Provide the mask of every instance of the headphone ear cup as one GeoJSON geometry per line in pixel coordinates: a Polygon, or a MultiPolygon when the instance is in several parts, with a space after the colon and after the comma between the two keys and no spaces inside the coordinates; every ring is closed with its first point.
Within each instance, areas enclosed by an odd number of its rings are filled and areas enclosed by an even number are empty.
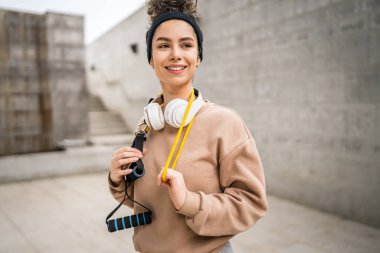
{"type": "Polygon", "coordinates": [[[181,124],[183,116],[184,116],[188,103],[186,100],[180,99],[174,99],[168,103],[165,108],[164,115],[166,122],[170,125],[174,127],[179,128],[181,124]]]}
{"type": "Polygon", "coordinates": [[[163,128],[165,124],[164,117],[162,110],[159,104],[157,103],[151,103],[144,107],[144,115],[145,121],[149,127],[150,128],[155,130],[159,130],[163,128]]]}

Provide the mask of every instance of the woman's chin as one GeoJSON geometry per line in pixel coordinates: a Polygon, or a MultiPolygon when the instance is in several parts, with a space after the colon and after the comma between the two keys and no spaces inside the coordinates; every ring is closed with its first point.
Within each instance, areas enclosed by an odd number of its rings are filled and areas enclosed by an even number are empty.
{"type": "Polygon", "coordinates": [[[178,78],[170,78],[166,79],[160,83],[165,84],[167,84],[167,86],[172,87],[178,87],[178,88],[187,86],[190,82],[191,84],[191,80],[180,78],[176,77],[178,78]]]}

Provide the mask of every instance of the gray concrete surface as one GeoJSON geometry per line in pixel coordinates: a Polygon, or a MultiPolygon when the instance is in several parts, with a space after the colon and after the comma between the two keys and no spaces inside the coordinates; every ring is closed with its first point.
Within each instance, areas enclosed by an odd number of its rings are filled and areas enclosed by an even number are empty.
{"type": "Polygon", "coordinates": [[[220,0],[199,0],[199,9],[204,36],[204,58],[194,81],[210,100],[233,108],[238,111],[251,131],[259,148],[266,174],[268,191],[272,194],[370,225],[380,227],[380,199],[378,195],[380,188],[380,83],[379,75],[380,63],[380,0],[242,0],[238,1],[220,0]]]}
{"type": "MultiPolygon", "coordinates": [[[[0,253],[15,253],[44,252],[48,253],[65,252],[81,253],[94,252],[134,252],[131,238],[133,230],[129,230],[111,234],[107,232],[105,224],[105,217],[117,204],[107,190],[106,172],[93,174],[77,175],[0,185],[0,253]]],[[[269,213],[251,229],[233,238],[232,242],[235,253],[265,253],[269,252],[280,253],[351,253],[375,253],[380,252],[380,230],[306,207],[269,195],[269,213]]],[[[130,214],[128,208],[122,208],[118,215],[130,214]]]]}
{"type": "Polygon", "coordinates": [[[21,155],[4,156],[0,158],[0,183],[6,183],[48,177],[54,177],[80,173],[89,173],[105,171],[109,169],[111,154],[117,148],[113,146],[102,146],[86,146],[69,148],[64,151],[59,151],[40,153],[36,153],[21,155]]]}

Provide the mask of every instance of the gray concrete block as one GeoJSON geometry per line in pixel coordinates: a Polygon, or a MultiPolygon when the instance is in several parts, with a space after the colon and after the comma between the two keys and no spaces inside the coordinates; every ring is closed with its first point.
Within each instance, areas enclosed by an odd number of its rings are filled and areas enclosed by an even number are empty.
{"type": "Polygon", "coordinates": [[[15,111],[21,111],[30,110],[34,111],[38,110],[39,106],[38,105],[38,97],[35,95],[20,94],[18,95],[12,95],[11,102],[11,108],[15,111]]]}
{"type": "Polygon", "coordinates": [[[312,0],[295,0],[294,2],[294,6],[293,6],[297,15],[301,15],[305,13],[311,12],[316,10],[319,11],[323,8],[329,5],[332,2],[329,0],[314,1],[312,0]]]}
{"type": "Polygon", "coordinates": [[[339,18],[351,16],[353,12],[354,13],[360,11],[361,7],[361,2],[357,1],[340,1],[336,3],[331,5],[330,10],[336,18],[341,19],[339,18]]]}
{"type": "Polygon", "coordinates": [[[64,47],[63,50],[63,59],[67,61],[82,62],[84,62],[84,48],[82,47],[64,47]]]}
{"type": "Polygon", "coordinates": [[[52,36],[52,40],[57,44],[72,45],[79,45],[83,44],[84,40],[83,34],[82,34],[76,30],[66,29],[54,29],[52,32],[53,38],[52,36]]]}
{"type": "Polygon", "coordinates": [[[356,74],[357,75],[352,74],[348,75],[347,80],[347,101],[355,103],[379,103],[380,99],[380,76],[377,71],[377,67],[369,67],[366,69],[361,70],[361,72],[356,74]]]}
{"type": "Polygon", "coordinates": [[[374,149],[375,153],[380,153],[380,133],[380,105],[376,105],[376,122],[374,128],[374,135],[372,135],[372,139],[374,144],[374,149]]]}
{"type": "Polygon", "coordinates": [[[347,125],[346,132],[347,136],[353,137],[353,138],[357,137],[362,138],[367,141],[371,139],[372,133],[376,132],[375,131],[376,117],[376,106],[373,104],[362,104],[358,105],[354,105],[349,107],[347,111],[347,125]]]}
{"type": "Polygon", "coordinates": [[[8,97],[7,97],[1,93],[0,94],[0,111],[2,111],[6,109],[6,106],[8,102],[8,97]]]}
{"type": "Polygon", "coordinates": [[[45,23],[49,26],[54,26],[67,29],[81,29],[83,26],[84,22],[84,18],[81,16],[71,15],[59,13],[49,12],[45,13],[45,14],[47,22],[45,23]]]}
{"type": "MultiPolygon", "coordinates": [[[[105,147],[99,146],[97,147],[90,147],[74,148],[58,152],[49,152],[38,154],[27,154],[20,156],[8,156],[0,158],[0,182],[10,182],[24,180],[28,180],[40,177],[50,177],[66,175],[77,173],[84,173],[108,170],[110,160],[109,157],[114,149],[113,147],[105,147]],[[57,161],[66,161],[63,163],[57,163],[57,161]],[[33,165],[33,170],[29,168],[33,165]],[[16,171],[15,168],[19,168],[16,171]]],[[[34,145],[38,143],[36,140],[31,141],[32,136],[28,139],[22,136],[23,145],[17,148],[22,152],[28,152],[27,148],[24,150],[20,149],[21,147],[34,148],[27,145],[34,145]]],[[[38,151],[37,146],[34,151],[38,151]]]]}
{"type": "Polygon", "coordinates": [[[376,66],[378,70],[378,68],[380,65],[380,59],[379,61],[380,55],[380,49],[379,51],[380,43],[380,28],[379,28],[371,30],[369,36],[369,50],[368,48],[369,54],[369,65],[372,66],[376,66]]]}
{"type": "MultiPolygon", "coordinates": [[[[2,81],[1,82],[2,91],[6,96],[10,97],[10,103],[6,104],[7,116],[11,118],[7,121],[7,127],[6,132],[15,140],[8,141],[7,148],[3,151],[8,154],[16,150],[26,153],[29,147],[31,152],[38,151],[38,147],[45,151],[48,147],[52,148],[53,144],[47,144],[52,138],[46,138],[42,136],[41,132],[41,128],[51,133],[51,103],[56,98],[51,96],[57,91],[51,91],[51,85],[49,85],[49,78],[54,78],[55,76],[51,69],[52,63],[46,61],[48,55],[46,51],[52,48],[52,41],[47,43],[46,31],[47,27],[44,23],[48,19],[54,21],[54,18],[64,20],[64,18],[70,19],[70,15],[55,15],[51,14],[43,16],[34,14],[22,13],[10,11],[3,11],[0,23],[5,25],[6,29],[1,26],[0,31],[2,48],[0,52],[5,52],[9,47],[9,52],[2,54],[2,61],[4,64],[1,68],[2,81]],[[41,117],[32,118],[23,111],[36,112],[41,113],[41,117]],[[41,135],[39,139],[35,135],[39,133],[41,135]],[[21,142],[16,144],[16,139],[21,142]],[[40,125],[42,121],[44,126],[40,125]],[[34,122],[38,119],[38,123],[34,122]]],[[[82,17],[76,15],[75,20],[80,20],[76,23],[82,25],[71,29],[80,33],[83,26],[82,17]]],[[[70,128],[71,133],[76,129],[83,132],[84,126],[70,128]]],[[[84,90],[84,73],[82,70],[82,90],[84,90]]],[[[88,124],[82,120],[75,123],[88,124]]],[[[70,28],[74,25],[65,25],[70,28]]],[[[83,107],[83,103],[77,105],[83,107]]],[[[80,69],[76,64],[75,68],[80,69]]],[[[69,23],[74,23],[72,19],[69,23]]],[[[76,46],[83,45],[83,43],[76,46]]]]}

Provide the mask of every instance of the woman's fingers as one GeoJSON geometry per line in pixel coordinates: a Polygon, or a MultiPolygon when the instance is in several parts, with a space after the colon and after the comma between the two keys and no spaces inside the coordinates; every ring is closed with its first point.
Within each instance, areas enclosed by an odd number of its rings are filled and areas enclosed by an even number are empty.
{"type": "Polygon", "coordinates": [[[124,165],[127,164],[135,162],[140,158],[137,157],[132,157],[125,159],[121,159],[113,161],[112,164],[114,169],[119,168],[124,165]]]}
{"type": "Polygon", "coordinates": [[[165,183],[169,184],[171,180],[172,181],[175,180],[179,177],[182,177],[182,175],[181,173],[174,170],[170,168],[167,169],[166,174],[166,180],[168,181],[164,182],[162,180],[162,175],[164,171],[164,169],[163,167],[157,177],[157,185],[161,185],[161,184],[165,183]]]}
{"type": "MultiPolygon", "coordinates": [[[[125,164],[133,162],[136,162],[138,159],[143,157],[143,155],[140,151],[136,149],[139,152],[132,151],[133,148],[129,149],[130,148],[122,148],[124,149],[120,149],[116,152],[114,152],[111,161],[112,165],[117,168],[125,164]]],[[[144,151],[146,152],[146,148],[144,151]]]]}
{"type": "Polygon", "coordinates": [[[123,179],[121,178],[125,175],[129,174],[132,170],[128,169],[122,170],[123,166],[138,161],[138,159],[142,158],[145,153],[147,152],[147,148],[144,148],[142,153],[139,149],[138,149],[130,147],[123,147],[117,150],[116,150],[112,153],[111,166],[110,174],[112,182],[118,182],[123,179]]]}
{"type": "Polygon", "coordinates": [[[164,169],[163,167],[157,177],[157,184],[158,186],[162,184],[167,185],[169,185],[169,182],[168,181],[172,179],[172,178],[171,172],[168,172],[172,170],[169,168],[167,169],[166,176],[167,181],[166,182],[162,181],[162,175],[164,171],[164,169]],[[169,174],[171,175],[169,178],[168,175],[169,174]]]}
{"type": "Polygon", "coordinates": [[[158,186],[162,184],[162,179],[161,179],[163,171],[163,169],[161,169],[161,170],[157,177],[157,184],[158,186]]]}
{"type": "Polygon", "coordinates": [[[114,184],[119,185],[123,179],[124,176],[130,174],[132,171],[132,169],[126,169],[124,170],[120,170],[112,171],[114,172],[110,174],[110,176],[111,180],[114,184]]]}
{"type": "Polygon", "coordinates": [[[123,152],[118,154],[114,156],[113,156],[112,160],[115,161],[119,160],[120,159],[132,157],[142,158],[144,156],[140,153],[130,152],[123,152]]]}
{"type": "Polygon", "coordinates": [[[133,156],[137,156],[141,158],[147,151],[148,150],[147,148],[143,148],[143,152],[142,152],[138,149],[130,147],[123,147],[125,148],[121,148],[113,152],[112,155],[113,158],[119,157],[120,158],[133,156]]]}
{"type": "Polygon", "coordinates": [[[119,170],[118,172],[119,176],[122,176],[130,174],[132,171],[132,169],[127,169],[123,170],[119,170]]]}
{"type": "Polygon", "coordinates": [[[187,189],[182,173],[179,172],[169,168],[166,172],[166,182],[162,182],[162,176],[164,169],[161,170],[157,177],[157,184],[160,185],[166,186],[168,188],[170,197],[176,209],[179,210],[183,205],[185,201],[187,189]]]}
{"type": "Polygon", "coordinates": [[[117,155],[124,152],[131,152],[141,154],[141,151],[138,149],[130,147],[125,147],[121,148],[113,152],[112,155],[113,156],[117,155]]]}

